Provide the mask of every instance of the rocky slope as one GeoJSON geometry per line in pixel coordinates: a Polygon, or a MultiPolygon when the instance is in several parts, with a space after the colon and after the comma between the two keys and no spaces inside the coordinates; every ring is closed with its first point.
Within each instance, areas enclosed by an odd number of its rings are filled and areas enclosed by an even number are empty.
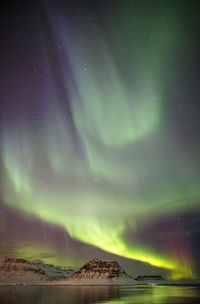
{"type": "Polygon", "coordinates": [[[0,262],[0,284],[22,284],[29,285],[34,284],[36,285],[40,284],[44,284],[48,281],[54,279],[65,278],[73,273],[73,269],[66,269],[58,267],[51,265],[47,265],[40,261],[29,261],[25,259],[11,258],[6,258],[4,261],[0,262]]]}
{"type": "Polygon", "coordinates": [[[86,264],[78,271],[73,274],[64,280],[62,280],[52,281],[51,284],[68,284],[66,285],[74,284],[85,285],[114,284],[134,284],[137,282],[136,281],[126,274],[126,273],[116,261],[108,261],[96,259],[93,259],[86,264]]]}

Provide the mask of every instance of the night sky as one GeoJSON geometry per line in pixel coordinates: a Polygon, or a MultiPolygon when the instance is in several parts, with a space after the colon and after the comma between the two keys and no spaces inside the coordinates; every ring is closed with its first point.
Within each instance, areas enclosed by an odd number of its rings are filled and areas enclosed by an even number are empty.
{"type": "Polygon", "coordinates": [[[1,7],[0,30],[1,51],[0,60],[0,257],[10,256],[42,260],[49,263],[77,268],[92,258],[117,259],[128,273],[135,275],[161,274],[172,279],[194,279],[200,277],[200,62],[200,6],[198,1],[170,0],[165,1],[137,0],[31,1],[7,1],[6,7],[1,7]]]}

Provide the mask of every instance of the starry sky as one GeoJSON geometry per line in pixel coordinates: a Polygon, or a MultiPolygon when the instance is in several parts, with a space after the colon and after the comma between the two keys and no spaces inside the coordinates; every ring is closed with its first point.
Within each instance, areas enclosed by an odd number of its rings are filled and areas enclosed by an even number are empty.
{"type": "Polygon", "coordinates": [[[173,279],[197,279],[200,275],[199,246],[200,229],[200,55],[199,1],[170,0],[166,1],[138,0],[32,1],[22,1],[9,1],[1,8],[0,29],[1,42],[0,67],[1,96],[0,101],[0,257],[10,256],[42,260],[49,263],[77,268],[92,258],[116,259],[131,275],[160,274],[173,279]]]}

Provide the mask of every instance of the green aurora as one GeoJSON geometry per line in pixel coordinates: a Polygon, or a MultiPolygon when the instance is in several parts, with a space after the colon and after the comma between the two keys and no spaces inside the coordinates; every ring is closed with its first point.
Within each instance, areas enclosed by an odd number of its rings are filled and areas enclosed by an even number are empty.
{"type": "MultiPolygon", "coordinates": [[[[83,15],[75,27],[66,20],[49,24],[53,34],[62,43],[63,51],[62,56],[57,55],[64,88],[68,93],[68,100],[63,100],[54,81],[54,72],[44,38],[43,49],[44,62],[50,71],[42,90],[46,97],[47,103],[39,119],[26,119],[29,115],[28,107],[24,102],[23,115],[10,125],[5,122],[3,126],[4,132],[1,139],[3,171],[2,188],[2,198],[4,203],[20,211],[65,228],[72,238],[99,248],[107,252],[130,259],[144,262],[157,267],[167,269],[173,279],[184,278],[195,278],[195,267],[189,250],[180,256],[172,249],[164,250],[134,238],[138,231],[162,217],[169,217],[183,211],[199,210],[199,196],[200,182],[198,168],[198,156],[195,152],[185,153],[172,139],[166,112],[166,103],[173,108],[170,96],[166,96],[164,81],[172,82],[176,73],[168,71],[169,76],[164,80],[169,58],[175,52],[181,52],[184,38],[183,16],[178,10],[178,5],[162,4],[160,14],[152,10],[147,17],[140,18],[145,5],[136,1],[135,8],[138,12],[134,20],[130,8],[132,1],[127,1],[127,6],[121,1],[117,1],[112,16],[106,25],[106,31],[100,22],[96,21],[93,25],[87,24],[83,15]],[[68,59],[73,81],[68,81],[67,61],[68,59]],[[65,106],[67,102],[70,106],[70,115],[65,106]],[[70,44],[67,38],[71,34],[70,44]],[[187,176],[188,170],[192,173],[187,176]],[[131,238],[126,235],[131,233],[131,238]]],[[[56,12],[48,12],[49,19],[52,15],[57,18],[56,12]]],[[[44,37],[46,29],[42,28],[44,37]]],[[[19,255],[24,251],[19,249],[19,255]]]]}

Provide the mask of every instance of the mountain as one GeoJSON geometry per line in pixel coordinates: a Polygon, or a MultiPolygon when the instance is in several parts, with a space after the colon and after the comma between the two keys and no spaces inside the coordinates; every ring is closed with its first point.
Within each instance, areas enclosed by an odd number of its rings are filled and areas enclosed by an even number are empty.
{"type": "Polygon", "coordinates": [[[66,278],[73,274],[74,272],[74,270],[68,267],[55,266],[50,264],[46,264],[41,261],[37,261],[37,260],[33,262],[36,265],[45,272],[49,280],[57,279],[66,278]]]}
{"type": "Polygon", "coordinates": [[[147,275],[149,276],[143,275],[145,276],[139,276],[135,279],[137,282],[137,284],[146,285],[168,285],[173,283],[169,281],[167,281],[160,275],[147,275]]]}
{"type": "Polygon", "coordinates": [[[35,285],[39,285],[44,284],[48,281],[53,279],[53,280],[67,277],[73,273],[73,269],[67,269],[56,266],[45,264],[40,261],[29,261],[25,259],[13,258],[6,258],[4,261],[0,262],[0,284],[14,284],[35,285]]]}
{"type": "Polygon", "coordinates": [[[33,263],[33,262],[23,259],[8,258],[6,259],[0,263],[0,283],[3,284],[41,284],[45,282],[48,278],[44,270],[43,270],[33,263]]]}
{"type": "Polygon", "coordinates": [[[63,280],[56,280],[49,283],[59,285],[59,284],[68,285],[72,285],[76,284],[81,285],[103,285],[101,284],[110,285],[119,285],[136,284],[136,281],[129,276],[116,261],[108,261],[96,259],[93,259],[86,264],[76,272],[67,278],[63,280]]]}

